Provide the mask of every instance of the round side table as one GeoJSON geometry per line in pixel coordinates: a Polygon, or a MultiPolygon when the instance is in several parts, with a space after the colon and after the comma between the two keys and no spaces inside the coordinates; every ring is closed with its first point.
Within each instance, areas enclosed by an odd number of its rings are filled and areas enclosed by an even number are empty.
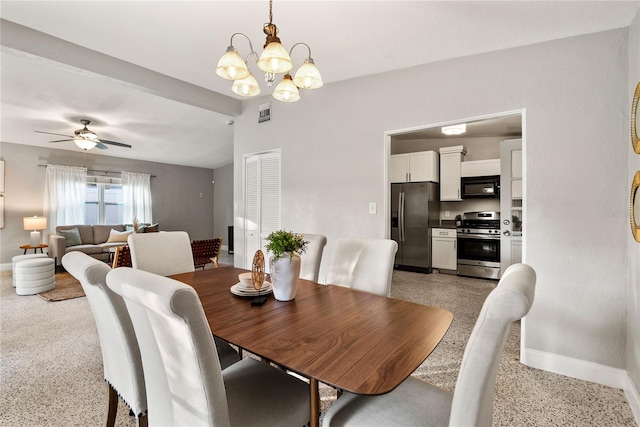
{"type": "Polygon", "coordinates": [[[27,250],[33,249],[35,254],[36,252],[37,254],[37,250],[40,249],[40,252],[43,253],[43,248],[48,248],[48,245],[46,244],[41,244],[36,246],[32,246],[29,244],[25,245],[21,245],[20,248],[24,250],[24,254],[28,253],[27,252],[27,250]]]}

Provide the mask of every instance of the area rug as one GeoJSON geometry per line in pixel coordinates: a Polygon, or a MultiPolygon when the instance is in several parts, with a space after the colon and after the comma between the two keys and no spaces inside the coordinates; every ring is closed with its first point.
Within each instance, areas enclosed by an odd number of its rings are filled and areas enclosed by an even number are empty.
{"type": "Polygon", "coordinates": [[[55,281],[56,287],[49,291],[40,293],[37,295],[48,301],[61,301],[86,296],[79,281],[70,274],[66,272],[55,274],[55,281]]]}

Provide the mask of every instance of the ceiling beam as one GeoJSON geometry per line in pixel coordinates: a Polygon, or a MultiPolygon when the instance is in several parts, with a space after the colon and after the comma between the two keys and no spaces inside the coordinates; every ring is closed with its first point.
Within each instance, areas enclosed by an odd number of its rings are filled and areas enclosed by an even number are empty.
{"type": "Polygon", "coordinates": [[[4,47],[69,66],[92,73],[123,83],[140,91],[229,116],[238,116],[241,112],[241,101],[236,99],[207,89],[116,58],[66,41],[4,19],[0,19],[0,44],[4,47]]]}

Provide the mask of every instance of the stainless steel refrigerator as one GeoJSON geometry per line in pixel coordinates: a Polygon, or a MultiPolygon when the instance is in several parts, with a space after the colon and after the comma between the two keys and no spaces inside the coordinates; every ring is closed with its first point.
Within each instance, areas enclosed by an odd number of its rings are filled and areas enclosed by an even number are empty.
{"type": "Polygon", "coordinates": [[[431,252],[431,228],[439,225],[439,185],[431,182],[417,182],[415,183],[397,183],[391,184],[391,238],[398,243],[398,249],[395,260],[395,267],[398,269],[429,273],[432,271],[431,252]]]}

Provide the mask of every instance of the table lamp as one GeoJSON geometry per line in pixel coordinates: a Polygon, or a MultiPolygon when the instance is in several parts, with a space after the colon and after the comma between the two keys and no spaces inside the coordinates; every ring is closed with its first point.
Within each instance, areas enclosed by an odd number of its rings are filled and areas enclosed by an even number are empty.
{"type": "Polygon", "coordinates": [[[31,217],[23,217],[23,226],[24,230],[33,230],[30,234],[30,246],[34,247],[41,245],[41,234],[39,230],[46,229],[47,225],[47,219],[44,217],[40,217],[35,216],[31,217]]]}

